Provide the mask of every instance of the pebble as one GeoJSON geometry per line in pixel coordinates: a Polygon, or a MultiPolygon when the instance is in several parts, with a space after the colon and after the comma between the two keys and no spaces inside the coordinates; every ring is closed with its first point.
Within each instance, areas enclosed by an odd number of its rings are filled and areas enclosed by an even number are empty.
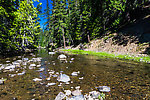
{"type": "Polygon", "coordinates": [[[48,54],[54,55],[56,53],[54,52],[49,52],[48,54]]]}
{"type": "Polygon", "coordinates": [[[24,75],[25,73],[25,71],[21,72],[23,73],[19,73],[16,75],[24,75]]]}
{"type": "Polygon", "coordinates": [[[35,67],[37,65],[35,64],[30,64],[30,67],[35,67]]]}
{"type": "Polygon", "coordinates": [[[56,84],[56,83],[48,83],[47,86],[57,85],[56,84]]]}
{"type": "Polygon", "coordinates": [[[100,87],[95,87],[101,92],[110,92],[110,87],[106,86],[98,86],[100,87]]]}
{"type": "Polygon", "coordinates": [[[41,81],[43,80],[39,78],[36,78],[32,80],[36,82],[37,81],[41,81]]]}
{"type": "Polygon", "coordinates": [[[4,81],[8,80],[6,79],[2,79],[4,78],[0,79],[0,85],[4,84],[4,81]]]}

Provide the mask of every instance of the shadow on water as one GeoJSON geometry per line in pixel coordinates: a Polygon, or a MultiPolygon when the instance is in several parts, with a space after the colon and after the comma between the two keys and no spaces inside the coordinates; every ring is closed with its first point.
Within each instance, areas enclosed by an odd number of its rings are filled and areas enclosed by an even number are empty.
{"type": "MultiPolygon", "coordinates": [[[[129,61],[125,61],[114,59],[102,59],[95,56],[85,55],[67,55],[67,61],[63,62],[62,62],[58,59],[57,58],[60,53],[57,53],[53,55],[48,55],[48,52],[44,51],[43,51],[36,54],[24,55],[24,57],[29,58],[29,60],[33,59],[34,58],[40,57],[42,58],[40,63],[38,62],[33,62],[37,65],[41,65],[38,67],[36,66],[35,68],[31,69],[28,68],[32,62],[29,62],[25,67],[22,65],[13,71],[8,72],[4,70],[0,70],[0,78],[6,78],[8,79],[4,82],[5,83],[0,85],[0,100],[29,100],[33,99],[40,100],[54,100],[58,93],[64,90],[69,90],[73,91],[75,86],[80,86],[83,94],[89,93],[89,92],[97,89],[94,87],[103,86],[108,86],[112,89],[110,93],[106,93],[106,100],[118,100],[122,99],[127,100],[129,99],[136,100],[148,99],[150,96],[150,65],[148,64],[138,63],[129,61]],[[69,82],[69,84],[62,83],[61,87],[59,82],[57,81],[57,77],[60,73],[61,72],[70,76],[71,82],[69,82]],[[38,82],[35,82],[32,80],[36,78],[39,78],[43,80],[38,82]],[[24,70],[27,72],[23,75],[16,75],[15,74],[22,72],[24,70]],[[79,72],[77,76],[71,76],[72,72],[79,72]],[[49,83],[55,83],[55,85],[49,86],[46,85],[49,83]],[[38,71],[40,68],[44,68],[44,70],[38,71]],[[49,74],[53,72],[55,73],[52,76],[49,74]],[[14,77],[10,77],[10,76],[14,74],[14,77]],[[71,58],[75,58],[72,61],[71,58]],[[49,76],[51,78],[48,80],[49,76]]],[[[12,58],[2,59],[1,58],[0,63],[3,64],[9,61],[13,62],[23,58],[18,56],[12,58]]]]}

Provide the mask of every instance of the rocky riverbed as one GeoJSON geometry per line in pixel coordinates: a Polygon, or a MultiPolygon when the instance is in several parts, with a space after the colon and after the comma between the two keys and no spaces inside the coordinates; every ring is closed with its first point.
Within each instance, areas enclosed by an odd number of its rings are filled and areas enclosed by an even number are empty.
{"type": "Polygon", "coordinates": [[[94,56],[86,55],[70,55],[54,52],[45,52],[41,52],[33,54],[18,56],[10,58],[2,59],[0,61],[0,99],[3,100],[49,100],[88,100],[117,99],[147,99],[150,97],[150,93],[149,89],[150,85],[149,80],[150,75],[149,72],[149,64],[135,63],[134,62],[130,63],[126,63],[126,61],[120,61],[113,59],[102,59],[94,56]]]}

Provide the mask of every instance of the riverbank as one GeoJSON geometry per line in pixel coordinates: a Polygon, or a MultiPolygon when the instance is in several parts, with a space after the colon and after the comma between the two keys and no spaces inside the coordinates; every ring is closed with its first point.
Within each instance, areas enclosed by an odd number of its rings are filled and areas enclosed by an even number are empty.
{"type": "Polygon", "coordinates": [[[138,62],[150,63],[150,57],[149,56],[137,57],[129,55],[114,54],[104,52],[100,52],[90,51],[80,50],[66,49],[61,49],[61,51],[64,51],[68,53],[77,54],[85,54],[98,56],[102,58],[114,58],[126,60],[130,60],[138,62]]]}

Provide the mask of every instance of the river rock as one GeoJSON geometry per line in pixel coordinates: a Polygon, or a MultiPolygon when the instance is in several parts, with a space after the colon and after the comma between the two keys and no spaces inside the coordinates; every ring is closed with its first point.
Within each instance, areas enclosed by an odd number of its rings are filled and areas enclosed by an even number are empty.
{"type": "Polygon", "coordinates": [[[22,58],[23,61],[28,61],[30,59],[28,58],[22,58]]]}
{"type": "Polygon", "coordinates": [[[32,80],[36,82],[37,81],[41,81],[43,80],[39,78],[36,78],[32,80]]]}
{"type": "Polygon", "coordinates": [[[53,55],[56,53],[54,52],[50,52],[47,54],[53,55]]]}
{"type": "Polygon", "coordinates": [[[56,96],[55,100],[62,100],[67,96],[62,92],[61,92],[56,96]]]}
{"type": "Polygon", "coordinates": [[[62,60],[66,60],[67,56],[66,56],[63,54],[62,54],[58,56],[58,59],[62,60]]]}
{"type": "Polygon", "coordinates": [[[101,92],[110,92],[110,87],[106,86],[98,86],[100,87],[95,87],[101,92]]]}
{"type": "Polygon", "coordinates": [[[98,98],[100,94],[101,93],[96,91],[92,91],[90,92],[89,93],[91,97],[92,95],[92,98],[98,98]]]}
{"type": "Polygon", "coordinates": [[[4,84],[4,81],[6,81],[6,79],[2,79],[4,78],[0,79],[0,85],[4,84]]]}
{"type": "Polygon", "coordinates": [[[80,72],[79,71],[77,72],[72,72],[71,75],[73,76],[77,76],[80,72]]]}
{"type": "Polygon", "coordinates": [[[6,67],[5,66],[5,70],[15,69],[15,65],[11,65],[6,67]]]}
{"type": "Polygon", "coordinates": [[[17,74],[18,75],[24,75],[25,73],[25,71],[22,72],[17,74]]]}
{"type": "Polygon", "coordinates": [[[70,81],[70,77],[68,75],[64,74],[60,74],[57,79],[58,81],[65,82],[65,83],[69,81],[70,81]]]}
{"type": "Polygon", "coordinates": [[[67,96],[71,95],[71,91],[69,90],[64,90],[66,96],[67,96]]]}
{"type": "Polygon", "coordinates": [[[77,96],[81,95],[81,91],[78,89],[74,91],[73,90],[72,95],[77,96]]]}
{"type": "Polygon", "coordinates": [[[49,86],[56,85],[56,83],[49,83],[45,86],[49,86]]]}
{"type": "Polygon", "coordinates": [[[84,96],[83,95],[79,95],[77,96],[73,96],[70,98],[65,99],[67,100],[85,100],[84,96]]]}
{"type": "Polygon", "coordinates": [[[39,70],[36,70],[39,72],[44,71],[44,68],[39,68],[39,70]]]}

